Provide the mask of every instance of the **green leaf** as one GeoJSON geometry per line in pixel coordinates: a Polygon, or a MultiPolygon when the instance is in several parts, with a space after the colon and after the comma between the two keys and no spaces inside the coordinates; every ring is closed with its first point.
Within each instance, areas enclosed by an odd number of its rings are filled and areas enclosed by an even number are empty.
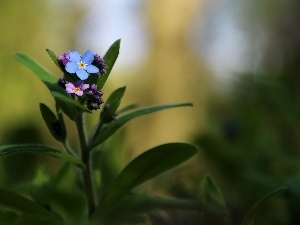
{"type": "Polygon", "coordinates": [[[177,103],[173,104],[169,104],[153,106],[138,109],[134,111],[128,113],[120,117],[115,121],[103,127],[98,136],[95,136],[91,143],[90,148],[96,147],[98,145],[102,143],[108,138],[112,135],[120,128],[129,121],[137,117],[148,114],[158,111],[170,108],[180,107],[187,106],[193,106],[192,103],[177,103]]]}
{"type": "Polygon", "coordinates": [[[102,110],[101,115],[101,120],[105,122],[105,121],[109,121],[110,119],[117,110],[121,102],[121,100],[125,92],[126,88],[127,87],[122,87],[117,89],[109,96],[109,97],[106,101],[104,107],[105,110],[102,110]]]}
{"type": "Polygon", "coordinates": [[[120,88],[119,88],[113,91],[108,98],[105,103],[106,104],[111,104],[117,100],[120,100],[123,96],[125,92],[126,88],[125,86],[120,88]]]}
{"type": "MultiPolygon", "coordinates": [[[[14,53],[14,58],[19,62],[29,68],[43,83],[47,86],[50,91],[61,93],[61,95],[63,95],[67,96],[66,92],[56,84],[58,79],[44,68],[41,66],[34,60],[28,56],[22,53],[16,53],[15,55],[14,53]]],[[[68,105],[64,104],[60,102],[59,104],[60,104],[62,109],[71,120],[74,120],[73,115],[74,115],[73,110],[73,108],[68,105]]]]}
{"type": "Polygon", "coordinates": [[[61,68],[59,64],[58,58],[55,53],[51,50],[50,49],[46,49],[46,50],[48,54],[52,60],[57,66],[61,71],[61,68]]]}
{"type": "Polygon", "coordinates": [[[208,175],[207,175],[202,183],[200,188],[201,196],[202,197],[205,204],[208,204],[215,205],[221,210],[224,212],[221,216],[215,213],[208,211],[204,212],[201,219],[202,219],[201,223],[205,224],[220,225],[228,225],[230,224],[230,220],[229,213],[227,209],[225,201],[221,192],[219,188],[213,179],[213,178],[208,175]]]}
{"type": "Polygon", "coordinates": [[[115,179],[109,187],[108,187],[106,192],[100,200],[98,210],[99,212],[108,210],[112,208],[120,199],[126,195],[136,187],[145,182],[175,167],[195,155],[198,151],[197,147],[189,144],[183,143],[170,143],[168,144],[164,144],[153,148],[143,153],[136,158],[127,165],[115,179]]]}
{"type": "Polygon", "coordinates": [[[67,103],[72,106],[74,106],[79,109],[83,112],[87,112],[91,113],[91,111],[86,107],[73,99],[66,95],[62,94],[58,92],[51,92],[51,93],[56,100],[61,101],[67,103]]]}
{"type": "MultiPolygon", "coordinates": [[[[126,195],[118,205],[113,211],[112,214],[119,214],[124,213],[126,214],[131,212],[142,211],[149,211],[155,209],[164,209],[169,210],[173,209],[188,210],[199,210],[200,207],[203,210],[203,208],[208,205],[203,204],[198,200],[175,199],[148,195],[148,194],[136,192],[131,192],[130,194],[126,195]]],[[[116,216],[118,215],[113,215],[116,216]]]]}
{"type": "Polygon", "coordinates": [[[204,198],[204,201],[208,203],[215,203],[222,207],[226,208],[226,204],[222,194],[219,188],[211,176],[207,175],[201,185],[201,192],[204,198]]]}
{"type": "Polygon", "coordinates": [[[26,152],[48,156],[65,160],[66,161],[82,166],[83,164],[80,160],[73,156],[64,152],[60,151],[60,150],[45,146],[32,144],[26,144],[22,145],[13,145],[1,146],[0,149],[0,157],[9,155],[17,153],[26,152]]]}
{"type": "MultiPolygon", "coordinates": [[[[71,120],[75,121],[75,112],[76,108],[72,105],[68,103],[58,99],[55,100],[57,108],[61,109],[71,120]]],[[[67,97],[70,97],[66,95],[67,94],[61,94],[64,95],[67,97]]],[[[58,112],[58,115],[60,118],[59,114],[58,112]]]]}
{"type": "Polygon", "coordinates": [[[249,210],[244,219],[242,225],[253,225],[254,220],[256,215],[259,211],[264,205],[267,202],[273,197],[277,195],[282,193],[284,191],[288,189],[286,187],[282,187],[268,194],[256,202],[250,210],[249,210]]]}
{"type": "Polygon", "coordinates": [[[128,105],[122,108],[117,111],[117,114],[121,114],[126,112],[130,110],[132,110],[138,106],[137,104],[131,104],[129,105],[128,105]]]}
{"type": "MultiPolygon", "coordinates": [[[[56,103],[56,111],[58,119],[60,123],[61,129],[62,129],[63,143],[67,142],[66,141],[67,136],[67,132],[63,116],[63,110],[57,102],[56,103]]],[[[74,114],[71,116],[74,117],[74,114]]]]}
{"type": "Polygon", "coordinates": [[[74,171],[71,163],[65,162],[58,171],[56,176],[53,180],[53,185],[58,188],[66,189],[68,188],[72,188],[74,184],[73,182],[75,179],[75,175],[76,173],[74,171]]]}
{"type": "Polygon", "coordinates": [[[91,140],[94,140],[97,135],[102,128],[103,125],[108,123],[112,122],[112,119],[121,102],[121,100],[125,92],[126,88],[127,87],[121,87],[112,92],[111,94],[106,101],[104,106],[103,109],[100,114],[100,118],[99,122],[91,134],[90,137],[91,140]]]}
{"type": "Polygon", "coordinates": [[[42,207],[37,204],[34,202],[24,197],[8,191],[0,189],[0,205],[4,206],[5,207],[19,211],[23,213],[33,214],[37,217],[44,218],[49,220],[58,222],[58,219],[51,214],[42,207]]]}
{"type": "MultiPolygon", "coordinates": [[[[156,210],[164,210],[167,212],[173,210],[175,211],[180,210],[194,211],[199,209],[200,207],[204,207],[199,201],[165,198],[154,196],[149,195],[142,193],[132,192],[124,197],[113,210],[108,213],[104,215],[99,215],[99,216],[98,219],[95,219],[98,215],[95,215],[92,221],[89,225],[106,224],[111,224],[112,221],[119,222],[115,224],[124,224],[124,221],[126,221],[132,216],[138,215],[133,212],[147,212],[147,214],[156,210]]],[[[152,223],[155,224],[165,224],[163,223],[152,223]]]]}
{"type": "Polygon", "coordinates": [[[44,104],[40,103],[40,110],[43,118],[50,132],[55,139],[61,142],[64,142],[66,138],[66,132],[65,128],[63,124],[61,124],[61,120],[59,120],[53,112],[44,104]],[[53,126],[55,126],[60,130],[54,130],[53,126]]]}
{"type": "Polygon", "coordinates": [[[57,78],[41,66],[38,63],[28,56],[22,53],[16,53],[15,55],[14,53],[14,58],[19,62],[29,68],[44,84],[48,87],[50,91],[54,91],[54,90],[58,91],[60,86],[56,85],[57,81],[57,78]]]}
{"type": "Polygon", "coordinates": [[[34,200],[42,205],[46,205],[50,208],[52,213],[59,216],[62,220],[66,221],[65,225],[68,224],[86,224],[79,221],[84,217],[86,206],[86,199],[84,193],[73,186],[73,188],[59,188],[50,183],[42,188],[33,188],[30,190],[30,194],[34,200]]]}
{"type": "Polygon", "coordinates": [[[122,40],[118,39],[120,40],[115,41],[110,47],[103,58],[104,58],[105,61],[107,66],[106,73],[99,78],[97,82],[97,87],[98,85],[99,91],[103,87],[112,69],[119,54],[120,45],[120,41],[122,40]]]}

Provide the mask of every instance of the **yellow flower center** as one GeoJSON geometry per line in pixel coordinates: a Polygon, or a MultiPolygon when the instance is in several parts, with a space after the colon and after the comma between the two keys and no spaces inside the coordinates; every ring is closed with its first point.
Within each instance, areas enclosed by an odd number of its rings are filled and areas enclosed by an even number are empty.
{"type": "Polygon", "coordinates": [[[78,64],[79,68],[84,69],[86,68],[86,64],[83,62],[82,61],[78,62],[78,64]]]}
{"type": "Polygon", "coordinates": [[[80,87],[75,87],[74,91],[75,89],[75,92],[80,91],[81,91],[80,87]]]}

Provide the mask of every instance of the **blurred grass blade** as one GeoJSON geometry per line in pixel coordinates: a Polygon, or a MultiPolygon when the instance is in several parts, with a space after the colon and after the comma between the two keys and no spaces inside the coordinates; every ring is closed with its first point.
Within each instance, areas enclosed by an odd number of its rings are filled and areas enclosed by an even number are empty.
{"type": "Polygon", "coordinates": [[[207,175],[201,184],[200,190],[201,198],[202,196],[204,202],[202,203],[209,205],[214,205],[218,207],[215,207],[225,212],[221,215],[220,213],[219,215],[213,212],[209,211],[207,211],[203,212],[201,219],[201,224],[222,225],[229,225],[230,221],[229,212],[228,212],[224,198],[219,188],[211,176],[207,175]]]}
{"type": "Polygon", "coordinates": [[[126,195],[135,188],[141,184],[177,166],[188,159],[195,155],[198,151],[197,147],[189,144],[183,143],[168,143],[153,148],[143,153],[130,162],[120,173],[108,188],[106,192],[101,199],[99,203],[98,213],[102,213],[112,208],[120,199],[126,195]]]}
{"type": "Polygon", "coordinates": [[[103,142],[112,135],[120,128],[129,121],[137,117],[155,112],[166,109],[178,107],[189,106],[193,106],[192,103],[176,103],[174,104],[169,104],[153,106],[142,108],[136,110],[123,115],[116,120],[106,126],[104,126],[102,130],[98,133],[100,134],[94,138],[90,145],[91,148],[95,147],[103,142]]]}
{"type": "Polygon", "coordinates": [[[242,225],[253,225],[254,220],[256,215],[266,202],[267,202],[273,197],[280,194],[287,189],[286,187],[282,187],[268,194],[256,202],[250,210],[249,210],[244,219],[242,225]]]}
{"type": "Polygon", "coordinates": [[[97,82],[97,87],[98,85],[99,90],[101,90],[105,83],[114,65],[116,60],[117,60],[119,54],[120,44],[121,40],[119,39],[113,43],[110,47],[106,53],[103,58],[105,61],[107,66],[106,73],[103,75],[101,75],[97,82]]]}
{"type": "Polygon", "coordinates": [[[204,198],[204,201],[207,203],[213,203],[217,204],[222,207],[226,208],[226,204],[222,194],[219,188],[212,177],[208,175],[207,175],[204,180],[201,184],[201,193],[204,198]]]}
{"type": "Polygon", "coordinates": [[[18,153],[27,152],[41,155],[48,156],[65,160],[66,161],[73,163],[77,165],[82,165],[84,164],[80,160],[73,156],[65,152],[49,147],[41,145],[29,144],[24,144],[22,145],[13,145],[1,146],[0,149],[0,157],[18,153]]]}
{"type": "Polygon", "coordinates": [[[0,190],[0,205],[11,209],[19,211],[19,212],[31,214],[39,218],[44,218],[50,221],[60,222],[58,220],[58,219],[51,214],[42,207],[30,200],[14,193],[4,190],[0,190]]]}

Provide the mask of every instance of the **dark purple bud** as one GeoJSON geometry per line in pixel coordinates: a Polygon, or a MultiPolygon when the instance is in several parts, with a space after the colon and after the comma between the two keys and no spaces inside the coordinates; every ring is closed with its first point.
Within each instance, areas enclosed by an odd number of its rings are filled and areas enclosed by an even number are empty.
{"type": "Polygon", "coordinates": [[[87,97],[92,97],[94,92],[90,90],[86,93],[87,97]]]}
{"type": "Polygon", "coordinates": [[[107,66],[105,60],[101,58],[98,54],[95,54],[94,59],[95,60],[91,63],[94,65],[98,68],[99,68],[99,73],[102,75],[106,73],[107,66]]]}
{"type": "Polygon", "coordinates": [[[97,86],[96,84],[92,84],[90,87],[90,89],[96,91],[98,87],[97,86]]]}
{"type": "Polygon", "coordinates": [[[94,92],[94,96],[101,97],[103,94],[103,92],[99,90],[94,92]]]}
{"type": "Polygon", "coordinates": [[[87,108],[91,110],[95,110],[100,109],[101,104],[104,103],[104,102],[101,97],[103,94],[104,93],[100,90],[98,90],[98,88],[96,84],[91,84],[86,94],[87,100],[87,108]]]}
{"type": "Polygon", "coordinates": [[[100,105],[96,104],[98,103],[92,102],[91,103],[87,105],[87,108],[91,110],[95,110],[100,109],[100,105]]]}
{"type": "Polygon", "coordinates": [[[65,89],[65,84],[68,82],[63,78],[59,78],[57,84],[61,87],[65,89]]]}

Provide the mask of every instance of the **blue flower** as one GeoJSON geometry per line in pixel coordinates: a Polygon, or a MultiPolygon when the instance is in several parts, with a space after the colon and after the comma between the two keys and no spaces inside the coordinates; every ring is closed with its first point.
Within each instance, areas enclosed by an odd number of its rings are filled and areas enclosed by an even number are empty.
{"type": "Polygon", "coordinates": [[[94,55],[92,51],[88,50],[85,52],[83,56],[82,56],[75,50],[74,50],[69,53],[70,62],[68,62],[65,66],[66,71],[70,73],[76,73],[77,76],[82,80],[88,79],[89,73],[98,73],[99,71],[99,69],[95,66],[90,64],[94,61],[94,55]]]}

